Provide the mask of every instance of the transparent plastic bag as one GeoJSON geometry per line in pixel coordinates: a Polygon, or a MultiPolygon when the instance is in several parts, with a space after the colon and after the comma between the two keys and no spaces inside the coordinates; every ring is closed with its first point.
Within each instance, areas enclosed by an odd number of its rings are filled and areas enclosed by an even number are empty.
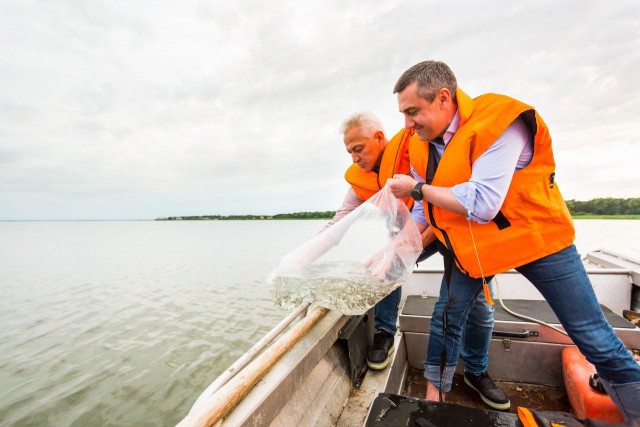
{"type": "Polygon", "coordinates": [[[349,315],[358,315],[364,313],[405,281],[411,273],[416,260],[422,249],[421,236],[404,202],[395,198],[387,185],[375,195],[335,224],[285,256],[267,279],[276,303],[285,309],[290,310],[305,302],[313,303],[349,315]]]}

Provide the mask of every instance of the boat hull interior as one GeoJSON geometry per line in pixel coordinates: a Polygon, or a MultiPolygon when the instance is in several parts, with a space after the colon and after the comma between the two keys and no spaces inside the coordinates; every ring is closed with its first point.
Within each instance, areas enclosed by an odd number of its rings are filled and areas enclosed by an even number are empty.
{"type": "MultiPolygon", "coordinates": [[[[394,352],[390,365],[383,371],[367,370],[365,357],[374,332],[372,310],[362,316],[345,316],[329,311],[285,355],[272,365],[243,398],[233,404],[232,409],[214,423],[197,425],[260,426],[289,426],[294,425],[327,426],[394,425],[377,423],[398,412],[388,408],[385,417],[380,416],[389,400],[421,410],[426,414],[444,408],[435,404],[428,408],[424,400],[426,385],[423,375],[423,361],[426,351],[431,315],[442,277],[442,271],[417,269],[403,288],[394,352]]],[[[490,350],[489,374],[511,398],[512,408],[503,414],[505,420],[513,420],[520,405],[539,412],[558,411],[573,415],[563,380],[562,350],[574,346],[569,338],[545,326],[515,317],[503,310],[497,296],[498,291],[506,307],[562,328],[548,305],[534,287],[514,270],[497,276],[499,289],[494,289],[495,310],[495,328],[490,350]]],[[[586,267],[605,315],[627,347],[637,353],[640,348],[640,329],[621,317],[623,310],[639,310],[640,264],[605,253],[593,254],[597,261],[585,259],[586,267]]],[[[488,409],[476,394],[465,385],[461,378],[462,369],[459,364],[451,393],[447,397],[447,404],[469,409],[466,414],[484,414],[488,409]]],[[[422,415],[426,425],[486,425],[482,424],[442,424],[422,415]]],[[[260,363],[259,357],[251,363],[260,363]]],[[[217,392],[210,400],[217,399],[217,392]]]]}

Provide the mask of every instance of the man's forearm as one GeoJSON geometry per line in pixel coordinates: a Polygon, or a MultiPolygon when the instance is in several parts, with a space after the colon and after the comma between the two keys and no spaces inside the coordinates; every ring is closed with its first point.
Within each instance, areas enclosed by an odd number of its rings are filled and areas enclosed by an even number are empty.
{"type": "Polygon", "coordinates": [[[434,205],[449,211],[460,214],[466,217],[467,213],[466,209],[461,205],[455,197],[450,187],[438,187],[425,184],[422,186],[421,191],[425,200],[434,205]]]}
{"type": "Polygon", "coordinates": [[[333,218],[327,223],[323,227],[318,233],[322,232],[329,228],[346,216],[351,212],[361,205],[363,201],[359,199],[353,189],[350,186],[340,208],[336,212],[333,218]]]}
{"type": "Polygon", "coordinates": [[[427,227],[422,231],[421,232],[422,242],[423,248],[425,248],[430,244],[436,240],[436,236],[431,227],[427,227]]]}
{"type": "MultiPolygon", "coordinates": [[[[467,213],[465,209],[456,199],[452,192],[451,188],[447,187],[438,187],[425,184],[420,189],[425,200],[434,205],[449,211],[463,215],[466,217],[467,213]]],[[[410,196],[412,190],[418,182],[408,175],[395,174],[393,179],[388,180],[388,184],[395,197],[402,198],[410,196]]]]}

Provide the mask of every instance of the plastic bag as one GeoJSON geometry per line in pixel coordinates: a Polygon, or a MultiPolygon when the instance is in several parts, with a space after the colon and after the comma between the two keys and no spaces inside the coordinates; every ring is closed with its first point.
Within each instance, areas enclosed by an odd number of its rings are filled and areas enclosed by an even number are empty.
{"type": "Polygon", "coordinates": [[[416,260],[422,249],[421,236],[404,202],[395,198],[387,185],[375,195],[335,224],[285,256],[267,279],[276,303],[285,309],[290,310],[305,302],[313,303],[350,315],[362,314],[403,283],[411,273],[416,260]]]}

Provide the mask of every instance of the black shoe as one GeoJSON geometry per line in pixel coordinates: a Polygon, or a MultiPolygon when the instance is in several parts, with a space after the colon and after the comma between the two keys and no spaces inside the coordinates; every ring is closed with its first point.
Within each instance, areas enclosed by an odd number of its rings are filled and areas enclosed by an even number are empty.
{"type": "Polygon", "coordinates": [[[498,388],[486,372],[477,376],[467,372],[464,373],[464,382],[479,394],[483,402],[492,408],[499,410],[508,410],[510,407],[510,402],[505,393],[498,388]]]}
{"type": "Polygon", "coordinates": [[[394,335],[381,329],[375,333],[372,347],[371,347],[367,356],[367,363],[370,369],[381,370],[387,367],[390,361],[390,357],[394,351],[394,335]]]}

